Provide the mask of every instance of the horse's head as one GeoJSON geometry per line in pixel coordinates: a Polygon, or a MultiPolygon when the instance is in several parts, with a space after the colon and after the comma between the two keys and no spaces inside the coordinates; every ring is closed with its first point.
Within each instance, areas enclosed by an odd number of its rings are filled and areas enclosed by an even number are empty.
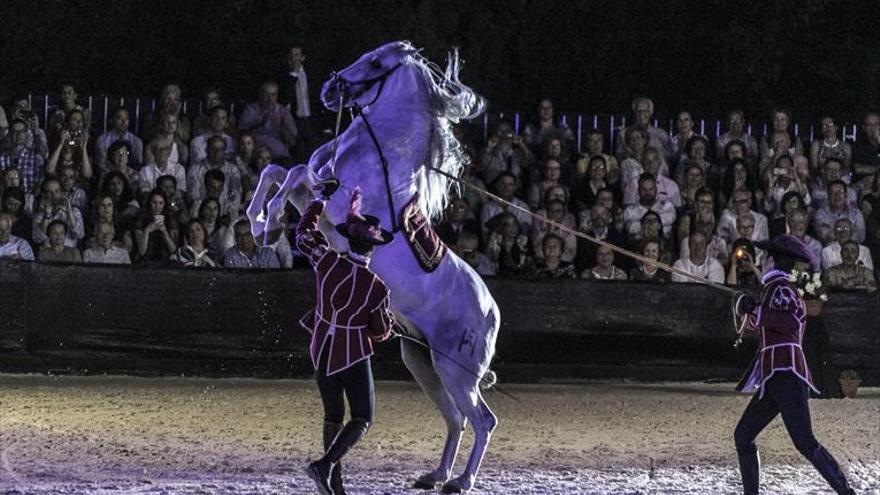
{"type": "Polygon", "coordinates": [[[383,84],[386,79],[406,61],[409,56],[418,52],[409,42],[398,41],[386,44],[360,57],[357,61],[340,71],[333,73],[330,79],[324,83],[321,94],[321,99],[326,108],[334,112],[340,109],[340,96],[343,108],[355,105],[366,106],[377,98],[383,84]]]}

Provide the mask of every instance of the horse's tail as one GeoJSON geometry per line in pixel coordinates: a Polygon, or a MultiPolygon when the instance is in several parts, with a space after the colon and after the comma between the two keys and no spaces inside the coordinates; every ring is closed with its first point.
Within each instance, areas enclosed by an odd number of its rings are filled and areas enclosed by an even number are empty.
{"type": "Polygon", "coordinates": [[[497,384],[497,374],[490,369],[485,372],[480,380],[479,384],[480,390],[488,390],[497,384]]]}

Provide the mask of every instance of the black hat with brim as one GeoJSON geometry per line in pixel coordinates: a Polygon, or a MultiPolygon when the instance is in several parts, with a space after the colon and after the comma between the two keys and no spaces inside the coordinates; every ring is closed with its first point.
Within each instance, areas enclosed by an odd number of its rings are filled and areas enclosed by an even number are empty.
{"type": "Polygon", "coordinates": [[[772,240],[762,241],[757,241],[753,244],[759,248],[766,250],[770,255],[784,255],[802,262],[808,263],[816,270],[820,265],[819,260],[813,252],[809,250],[801,240],[792,235],[781,235],[772,240]]]}
{"type": "Polygon", "coordinates": [[[380,222],[377,217],[370,215],[363,215],[361,219],[351,219],[343,223],[338,224],[334,227],[339,234],[348,239],[356,239],[360,241],[367,242],[376,245],[382,245],[390,243],[393,240],[394,236],[391,232],[380,228],[382,239],[377,239],[372,237],[360,236],[353,236],[349,231],[349,226],[355,222],[362,222],[368,224],[369,226],[379,228],[380,222]]]}

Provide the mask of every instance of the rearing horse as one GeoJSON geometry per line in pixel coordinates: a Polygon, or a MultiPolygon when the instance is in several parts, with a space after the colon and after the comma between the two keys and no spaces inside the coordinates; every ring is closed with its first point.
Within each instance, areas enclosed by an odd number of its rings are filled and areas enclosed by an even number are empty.
{"type": "Polygon", "coordinates": [[[310,187],[320,180],[335,176],[343,186],[326,205],[324,230],[334,247],[344,250],[347,241],[328,227],[345,219],[351,189],[360,185],[363,195],[362,211],[379,218],[384,228],[395,230],[395,240],[376,250],[369,265],[390,288],[392,308],[423,336],[430,351],[406,339],[400,339],[403,361],[421,387],[441,411],[447,426],[447,436],[438,468],[418,478],[417,488],[442,487],[445,494],[471,490],[497,420],[483,399],[479,385],[493,357],[500,319],[498,307],[479,275],[449,249],[433,272],[422,270],[399,228],[401,210],[418,195],[419,206],[428,219],[440,216],[447,201],[450,184],[445,176],[431,171],[432,167],[457,176],[465,158],[450,124],[481,114],[484,100],[458,80],[459,60],[456,52],[451,53],[445,72],[426,60],[407,42],[392,42],[360,57],[355,63],[333,75],[323,86],[321,98],[328,110],[341,111],[340,105],[359,109],[359,114],[339,137],[336,150],[331,141],[315,151],[307,164],[288,170],[270,164],[263,172],[248,212],[255,238],[281,226],[278,220],[288,200],[302,211],[313,194],[310,187]],[[462,475],[450,479],[466,422],[470,421],[476,439],[462,475]],[[277,194],[264,206],[267,195],[272,185],[281,185],[277,194]],[[383,174],[383,158],[388,170],[383,174]]]}

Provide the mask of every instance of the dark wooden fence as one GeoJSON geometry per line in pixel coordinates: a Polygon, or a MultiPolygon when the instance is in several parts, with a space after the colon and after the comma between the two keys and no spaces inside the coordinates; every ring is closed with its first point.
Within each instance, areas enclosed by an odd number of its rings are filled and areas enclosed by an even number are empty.
{"type": "MultiPolygon", "coordinates": [[[[0,371],[49,373],[277,377],[308,376],[310,370],[306,354],[306,334],[296,325],[296,318],[313,303],[314,280],[310,271],[187,270],[0,262],[0,371]]],[[[502,322],[494,367],[507,381],[534,381],[550,379],[623,377],[650,380],[734,380],[752,358],[755,342],[747,342],[738,350],[732,349],[733,333],[728,296],[693,284],[650,285],[637,283],[492,279],[488,283],[501,308],[502,322]]],[[[880,295],[833,294],[824,314],[835,362],[839,367],[859,370],[866,384],[880,385],[880,295]]],[[[375,368],[380,377],[406,377],[395,343],[380,345],[375,368]]]]}

